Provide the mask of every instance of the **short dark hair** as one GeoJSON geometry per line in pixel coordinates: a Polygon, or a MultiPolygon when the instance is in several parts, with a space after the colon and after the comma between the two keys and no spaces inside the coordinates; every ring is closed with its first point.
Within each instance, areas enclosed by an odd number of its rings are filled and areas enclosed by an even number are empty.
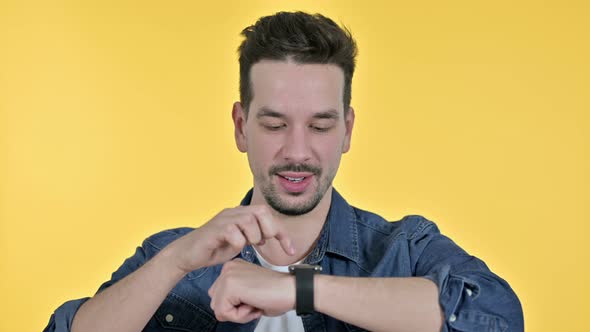
{"type": "Polygon", "coordinates": [[[344,74],[344,82],[343,101],[345,115],[350,105],[351,95],[351,85],[355,67],[355,58],[357,54],[357,45],[350,32],[344,25],[341,29],[333,20],[320,14],[310,14],[303,12],[279,12],[273,15],[261,17],[255,24],[244,29],[241,34],[245,38],[238,48],[240,69],[240,96],[242,105],[247,114],[251,102],[254,96],[251,86],[250,73],[253,65],[263,59],[274,60],[286,60],[291,59],[297,63],[312,64],[334,64],[341,68],[344,74]]]}

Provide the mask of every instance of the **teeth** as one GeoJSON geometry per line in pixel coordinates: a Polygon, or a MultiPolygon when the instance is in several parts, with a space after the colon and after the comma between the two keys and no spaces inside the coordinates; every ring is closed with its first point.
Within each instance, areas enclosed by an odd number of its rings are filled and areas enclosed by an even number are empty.
{"type": "Polygon", "coordinates": [[[301,182],[305,177],[298,178],[294,178],[288,177],[285,176],[286,179],[292,182],[301,182]]]}

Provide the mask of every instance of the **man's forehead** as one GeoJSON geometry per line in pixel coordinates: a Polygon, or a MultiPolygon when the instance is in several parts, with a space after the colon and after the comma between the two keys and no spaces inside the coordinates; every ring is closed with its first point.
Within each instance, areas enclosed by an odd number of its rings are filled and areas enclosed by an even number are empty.
{"type": "Polygon", "coordinates": [[[327,80],[331,80],[336,83],[344,84],[344,73],[341,68],[334,64],[300,63],[289,60],[268,60],[264,59],[254,64],[251,69],[250,76],[251,83],[254,84],[260,81],[268,81],[272,80],[277,81],[283,80],[288,82],[291,81],[306,81],[322,79],[327,80]]]}
{"type": "Polygon", "coordinates": [[[338,65],[331,63],[311,63],[299,62],[295,60],[291,56],[284,59],[262,59],[253,64],[250,71],[260,70],[263,68],[268,68],[272,70],[291,68],[301,70],[310,69],[331,71],[335,71],[340,72],[343,76],[343,71],[338,65]]]}
{"type": "Polygon", "coordinates": [[[263,60],[253,65],[250,79],[253,95],[251,110],[255,112],[263,108],[279,112],[291,112],[296,109],[314,113],[332,110],[343,110],[343,98],[344,76],[342,71],[338,66],[331,64],[302,64],[291,61],[263,60]]]}

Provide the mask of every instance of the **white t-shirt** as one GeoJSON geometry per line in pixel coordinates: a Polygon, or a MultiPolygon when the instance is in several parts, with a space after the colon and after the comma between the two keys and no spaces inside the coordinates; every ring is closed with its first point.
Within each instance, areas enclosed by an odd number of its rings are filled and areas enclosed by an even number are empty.
{"type": "MultiPolygon", "coordinates": [[[[304,328],[302,320],[298,315],[297,317],[295,309],[275,317],[261,316],[254,332],[273,332],[277,331],[290,332],[304,332],[304,328]]],[[[288,273],[288,266],[279,266],[273,265],[264,260],[260,254],[254,249],[257,257],[263,267],[279,272],[288,273]]],[[[301,261],[294,264],[300,264],[303,260],[301,261]]]]}

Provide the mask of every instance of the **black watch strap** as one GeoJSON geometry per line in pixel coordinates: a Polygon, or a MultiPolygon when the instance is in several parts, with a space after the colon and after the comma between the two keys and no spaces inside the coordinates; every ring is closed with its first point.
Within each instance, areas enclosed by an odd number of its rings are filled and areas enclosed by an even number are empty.
{"type": "Polygon", "coordinates": [[[298,316],[314,313],[314,275],[321,271],[322,267],[304,264],[294,265],[289,267],[290,272],[295,275],[296,285],[296,312],[298,316]]]}

